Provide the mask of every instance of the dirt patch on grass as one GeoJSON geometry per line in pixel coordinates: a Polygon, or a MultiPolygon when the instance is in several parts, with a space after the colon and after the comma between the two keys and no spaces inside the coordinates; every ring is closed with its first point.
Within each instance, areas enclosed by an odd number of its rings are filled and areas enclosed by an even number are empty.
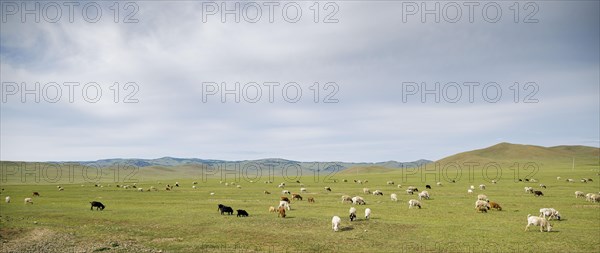
{"type": "Polygon", "coordinates": [[[162,252],[162,251],[148,248],[134,241],[107,241],[103,240],[95,241],[88,241],[82,240],[71,234],[67,233],[61,233],[45,228],[35,228],[30,230],[7,228],[0,229],[1,247],[0,252],[92,252],[162,252]]]}

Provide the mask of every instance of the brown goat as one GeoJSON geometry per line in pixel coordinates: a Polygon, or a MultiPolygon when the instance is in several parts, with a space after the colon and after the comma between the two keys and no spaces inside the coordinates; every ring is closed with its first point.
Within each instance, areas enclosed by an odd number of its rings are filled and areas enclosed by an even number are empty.
{"type": "Polygon", "coordinates": [[[315,201],[313,197],[308,197],[307,201],[309,202],[307,203],[315,203],[315,201]]]}
{"type": "Polygon", "coordinates": [[[502,209],[502,208],[498,203],[494,202],[489,202],[491,208],[495,209],[499,211],[503,210],[502,209]]]}
{"type": "Polygon", "coordinates": [[[38,196],[39,198],[40,194],[37,192],[33,192],[32,196],[33,195],[34,196],[38,196]]]}
{"type": "Polygon", "coordinates": [[[284,217],[286,217],[286,213],[285,208],[284,206],[280,206],[278,210],[278,217],[286,218],[284,217]]]}
{"type": "Polygon", "coordinates": [[[281,201],[285,201],[289,203],[291,203],[288,197],[282,196],[280,197],[281,201]]]}

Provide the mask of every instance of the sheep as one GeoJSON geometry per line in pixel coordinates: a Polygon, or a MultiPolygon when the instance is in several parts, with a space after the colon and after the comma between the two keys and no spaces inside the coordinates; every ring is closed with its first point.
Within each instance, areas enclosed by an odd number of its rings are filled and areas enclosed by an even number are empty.
{"type": "Polygon", "coordinates": [[[414,191],[410,189],[408,189],[407,188],[406,193],[409,194],[413,195],[414,193],[414,191]]]}
{"type": "Polygon", "coordinates": [[[290,194],[292,193],[288,190],[284,190],[283,189],[282,194],[290,194]]]}
{"type": "Polygon", "coordinates": [[[540,196],[544,196],[544,194],[540,191],[534,191],[534,195],[537,197],[540,196]]]}
{"type": "Polygon", "coordinates": [[[468,189],[467,192],[468,194],[472,194],[473,192],[473,190],[472,189],[468,189]]]}
{"type": "Polygon", "coordinates": [[[574,181],[574,180],[570,178],[565,181],[568,182],[573,183],[574,181]]]}
{"type": "Polygon", "coordinates": [[[315,203],[315,201],[313,197],[308,197],[307,201],[309,202],[307,203],[315,203]]]}
{"type": "Polygon", "coordinates": [[[486,214],[488,209],[484,206],[477,206],[476,208],[477,212],[479,212],[483,213],[485,212],[486,214]]]}
{"type": "Polygon", "coordinates": [[[542,188],[546,189],[547,188],[546,185],[542,184],[539,184],[540,188],[542,188]]]}
{"type": "Polygon", "coordinates": [[[353,203],[353,201],[351,197],[346,195],[344,195],[340,198],[342,199],[342,203],[349,202],[349,203],[353,203]]]}
{"type": "Polygon", "coordinates": [[[105,204],[104,206],[101,202],[95,201],[90,202],[91,205],[90,210],[93,210],[94,207],[96,207],[96,210],[101,210],[105,209],[105,204]]]}
{"type": "Polygon", "coordinates": [[[489,198],[487,196],[483,194],[479,194],[478,196],[478,200],[486,200],[489,198]]]}
{"type": "MultiPolygon", "coordinates": [[[[178,187],[179,187],[179,182],[175,182],[175,186],[178,187]]],[[[135,185],[134,184],[134,186],[135,186],[135,185]]]]}
{"type": "Polygon", "coordinates": [[[33,204],[33,202],[32,198],[25,198],[24,200],[24,204],[31,203],[29,204],[33,204]]]}
{"type": "Polygon", "coordinates": [[[528,231],[529,226],[532,225],[536,226],[540,226],[540,232],[543,232],[543,229],[546,228],[546,231],[549,232],[552,230],[552,227],[549,221],[542,217],[533,216],[530,214],[528,214],[527,219],[528,221],[525,231],[528,231]]]}
{"type": "Polygon", "coordinates": [[[582,183],[587,183],[587,179],[585,178],[584,178],[580,180],[582,183]]]}
{"type": "Polygon", "coordinates": [[[143,192],[144,191],[143,188],[138,188],[139,193],[140,192],[143,192]]]}
{"type": "Polygon", "coordinates": [[[303,199],[301,195],[297,194],[292,194],[292,199],[297,200],[302,200],[303,199]]]}
{"type": "Polygon", "coordinates": [[[476,188],[472,185],[471,184],[470,189],[474,190],[476,188]]]}
{"type": "Polygon", "coordinates": [[[496,180],[492,180],[491,183],[493,184],[497,184],[497,181],[496,180]]]}
{"type": "Polygon", "coordinates": [[[478,200],[475,202],[475,206],[476,210],[481,211],[481,208],[482,206],[485,207],[486,211],[485,212],[491,208],[490,204],[487,201],[483,200],[478,200]]]}
{"type": "Polygon", "coordinates": [[[284,201],[288,203],[292,203],[291,202],[289,198],[285,196],[281,196],[280,199],[282,201],[284,201]]]}
{"type": "Polygon", "coordinates": [[[533,183],[538,182],[536,179],[530,179],[529,181],[531,182],[535,182],[533,183]]]}
{"type": "Polygon", "coordinates": [[[600,193],[598,194],[594,194],[591,196],[592,200],[592,202],[597,203],[595,202],[600,202],[600,193]]]}
{"type": "Polygon", "coordinates": [[[237,212],[237,217],[247,217],[250,215],[247,212],[247,211],[240,209],[238,209],[237,212]]]}
{"type": "Polygon", "coordinates": [[[381,190],[376,190],[371,194],[376,195],[378,195],[383,196],[383,192],[379,191],[381,190]]]}
{"type": "Polygon", "coordinates": [[[426,185],[425,188],[427,189],[431,189],[431,186],[430,185],[426,185]]]}
{"type": "Polygon", "coordinates": [[[240,185],[235,186],[239,189],[241,189],[243,187],[240,185]]]}
{"type": "Polygon", "coordinates": [[[332,191],[330,187],[324,187],[325,190],[331,192],[332,191]]]}
{"type": "Polygon", "coordinates": [[[400,184],[397,185],[398,188],[402,188],[402,185],[400,184]]]}
{"type": "Polygon", "coordinates": [[[278,217],[285,218],[286,216],[286,214],[285,207],[281,206],[279,206],[278,209],[278,217]]]}
{"type": "MultiPolygon", "coordinates": [[[[61,191],[64,191],[64,188],[61,187],[57,190],[61,191]]],[[[101,187],[103,187],[102,185],[101,187]]]]}
{"type": "Polygon", "coordinates": [[[426,191],[422,191],[422,192],[418,194],[419,200],[422,200],[423,198],[428,199],[430,198],[430,196],[428,192],[426,191]]]}
{"type": "Polygon", "coordinates": [[[585,197],[584,192],[579,191],[575,191],[575,194],[576,198],[582,197],[583,199],[584,195],[585,197]]]}
{"type": "Polygon", "coordinates": [[[370,219],[371,214],[371,210],[370,208],[366,208],[365,211],[365,218],[366,220],[370,219]]]}
{"type": "Polygon", "coordinates": [[[269,208],[269,212],[272,213],[276,212],[276,210],[274,206],[270,206],[269,208]]]}
{"type": "Polygon", "coordinates": [[[415,206],[419,208],[420,210],[421,208],[421,204],[418,200],[412,199],[411,200],[410,199],[408,203],[409,205],[409,209],[412,209],[412,207],[416,207],[415,206]]]}
{"type": "Polygon", "coordinates": [[[585,195],[586,201],[590,202],[591,200],[592,202],[592,197],[593,193],[588,193],[585,195]]]}
{"type": "Polygon", "coordinates": [[[498,203],[494,202],[489,202],[489,204],[490,208],[497,209],[495,210],[501,211],[502,209],[502,208],[498,203]]]}
{"type": "Polygon", "coordinates": [[[533,187],[524,187],[525,192],[528,193],[533,193],[534,191],[533,187]]]}
{"type": "Polygon", "coordinates": [[[542,208],[538,211],[540,212],[540,217],[546,218],[549,220],[551,220],[553,218],[560,220],[561,218],[561,216],[559,212],[553,208],[542,208]]]}
{"type": "Polygon", "coordinates": [[[231,207],[220,204],[219,203],[218,207],[221,214],[222,216],[225,212],[226,213],[229,215],[233,215],[233,209],[231,207]]]}
{"type": "Polygon", "coordinates": [[[195,185],[199,183],[196,181],[193,182],[194,186],[195,185]]]}
{"type": "Polygon", "coordinates": [[[393,185],[396,184],[392,181],[387,181],[387,184],[389,185],[393,185]]]}
{"type": "Polygon", "coordinates": [[[210,192],[209,194],[210,196],[214,196],[216,194],[214,192],[210,192]]]}
{"type": "Polygon", "coordinates": [[[302,193],[306,193],[307,191],[307,189],[305,188],[300,188],[300,192],[302,193]]]}
{"type": "Polygon", "coordinates": [[[334,232],[340,231],[339,230],[340,225],[341,221],[341,218],[338,216],[333,216],[331,223],[332,221],[332,228],[334,232]]]}
{"type": "Polygon", "coordinates": [[[279,184],[278,187],[279,188],[284,188],[285,186],[285,184],[281,183],[283,184],[279,184]]]}
{"type": "Polygon", "coordinates": [[[366,194],[371,194],[371,191],[367,188],[363,188],[363,193],[366,194]]]}
{"type": "Polygon", "coordinates": [[[346,179],[341,180],[345,183],[349,181],[346,179]]]}
{"type": "Polygon", "coordinates": [[[390,195],[391,200],[394,201],[398,201],[397,194],[393,193],[390,195]]]}
{"type": "Polygon", "coordinates": [[[560,179],[561,181],[561,177],[559,176],[555,178],[559,181],[560,179]]]}
{"type": "Polygon", "coordinates": [[[362,205],[366,205],[366,203],[363,198],[359,196],[356,196],[352,198],[352,202],[353,204],[362,205]]]}
{"type": "Polygon", "coordinates": [[[438,186],[442,186],[442,183],[441,182],[437,182],[436,185],[438,186]]]}
{"type": "Polygon", "coordinates": [[[485,190],[486,188],[487,187],[483,184],[479,185],[479,187],[480,190],[485,190]]]}
{"type": "Polygon", "coordinates": [[[5,198],[5,202],[8,203],[10,203],[11,199],[10,196],[6,196],[5,198]]]}
{"type": "Polygon", "coordinates": [[[224,183],[225,186],[229,186],[229,183],[225,182],[227,183],[224,183]]]}
{"type": "Polygon", "coordinates": [[[32,195],[32,196],[37,197],[35,196],[39,197],[41,195],[37,192],[33,192],[32,195]]]}
{"type": "Polygon", "coordinates": [[[282,207],[288,210],[292,209],[291,208],[289,204],[289,202],[288,202],[281,200],[283,201],[280,201],[278,208],[282,208],[282,207]]]}
{"type": "Polygon", "coordinates": [[[413,186],[410,186],[406,189],[409,190],[410,190],[414,192],[419,192],[418,188],[417,188],[413,186]]]}
{"type": "Polygon", "coordinates": [[[352,207],[349,210],[349,215],[350,221],[354,221],[352,220],[356,219],[356,210],[357,212],[356,208],[352,207]]]}

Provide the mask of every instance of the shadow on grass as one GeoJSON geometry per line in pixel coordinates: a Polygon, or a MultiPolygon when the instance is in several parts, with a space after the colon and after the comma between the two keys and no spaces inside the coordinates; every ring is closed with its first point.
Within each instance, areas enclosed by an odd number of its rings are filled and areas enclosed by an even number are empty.
{"type": "Polygon", "coordinates": [[[340,228],[340,231],[352,231],[354,228],[351,226],[347,226],[349,227],[344,227],[340,228]]]}

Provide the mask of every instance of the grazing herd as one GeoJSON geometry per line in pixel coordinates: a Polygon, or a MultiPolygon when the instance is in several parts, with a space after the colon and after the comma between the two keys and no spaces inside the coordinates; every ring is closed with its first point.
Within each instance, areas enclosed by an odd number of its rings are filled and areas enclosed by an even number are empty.
{"type": "MultiPolygon", "coordinates": [[[[527,224],[525,230],[527,232],[530,226],[539,226],[542,233],[544,231],[551,232],[553,227],[550,222],[552,220],[561,220],[561,215],[559,211],[553,208],[540,208],[538,216],[527,215],[527,224]]],[[[286,218],[288,212],[292,210],[291,205],[291,201],[303,201],[304,198],[299,194],[286,189],[286,183],[281,183],[277,187],[282,189],[281,192],[283,196],[279,196],[279,205],[275,206],[270,206],[268,210],[271,213],[276,213],[279,218],[286,218]]],[[[418,199],[412,199],[408,200],[408,209],[422,209],[423,205],[421,201],[427,200],[431,200],[431,194],[428,190],[432,189],[431,185],[427,184],[424,191],[419,192],[418,188],[414,186],[408,186],[405,191],[409,195],[417,194],[418,199]]],[[[490,200],[486,194],[478,194],[475,204],[475,211],[481,213],[487,213],[491,210],[502,211],[503,209],[499,203],[490,200]]],[[[348,215],[350,222],[357,221],[357,207],[368,204],[362,196],[341,195],[341,202],[355,205],[350,207],[348,215]]],[[[600,193],[585,193],[582,191],[575,191],[575,198],[584,198],[589,202],[600,202],[600,193]]],[[[134,185],[117,185],[118,188],[128,189],[133,188],[140,192],[149,191],[159,191],[152,185],[146,190],[133,184],[134,185]]],[[[221,215],[234,215],[234,209],[230,206],[218,204],[218,210],[221,215]]],[[[340,231],[342,219],[336,215],[332,219],[332,227],[333,231],[340,231]]],[[[536,197],[543,197],[544,193],[529,186],[524,187],[525,192],[531,194],[536,197]]],[[[377,189],[373,191],[365,187],[361,189],[363,194],[371,194],[374,196],[384,196],[383,191],[377,189]]],[[[95,209],[101,211],[105,209],[105,204],[92,200],[90,210],[95,209]]],[[[41,196],[39,192],[33,192],[31,197],[24,198],[24,204],[33,204],[33,198],[41,196]]],[[[249,213],[243,209],[236,209],[237,217],[249,217],[249,213]]],[[[372,213],[371,208],[364,208],[364,220],[370,220],[372,213]]],[[[399,201],[398,195],[394,192],[389,195],[391,201],[395,202],[399,201]]],[[[179,181],[172,185],[167,185],[165,190],[170,191],[175,187],[180,187],[179,181]]],[[[471,185],[467,190],[467,193],[472,194],[476,189],[475,185],[471,185]]],[[[308,189],[301,183],[300,193],[308,193],[308,189]]],[[[219,183],[234,186],[241,189],[240,184],[221,182],[219,183]]],[[[362,185],[368,182],[367,180],[354,180],[355,183],[362,185]]],[[[488,187],[481,183],[478,188],[481,191],[485,191],[488,187]]],[[[585,178],[580,180],[582,183],[593,182],[591,178],[585,178]]],[[[308,203],[315,203],[315,199],[311,196],[306,198],[308,203]]],[[[325,192],[332,192],[332,188],[328,186],[323,188],[325,192]]],[[[6,195],[5,202],[11,204],[11,197],[6,195]]],[[[540,189],[547,189],[546,184],[539,184],[540,189]]],[[[538,182],[534,179],[525,179],[524,182],[538,182]]],[[[387,181],[386,185],[395,185],[394,181],[387,181]]],[[[57,185],[58,191],[64,191],[63,187],[57,185]]],[[[436,185],[442,188],[442,183],[437,181],[436,185]]],[[[567,178],[566,182],[574,182],[575,180],[567,178]]],[[[197,189],[195,181],[191,189],[197,189]]],[[[265,190],[263,194],[271,194],[269,191],[265,190]]],[[[210,192],[211,197],[215,195],[215,192],[210,192]]],[[[492,184],[498,184],[493,179],[492,184]]],[[[346,178],[342,182],[349,182],[346,178]]],[[[94,185],[97,187],[104,187],[100,185],[94,185]]],[[[556,180],[562,180],[558,176],[556,180]]],[[[272,183],[270,180],[264,183],[272,183]]]]}

